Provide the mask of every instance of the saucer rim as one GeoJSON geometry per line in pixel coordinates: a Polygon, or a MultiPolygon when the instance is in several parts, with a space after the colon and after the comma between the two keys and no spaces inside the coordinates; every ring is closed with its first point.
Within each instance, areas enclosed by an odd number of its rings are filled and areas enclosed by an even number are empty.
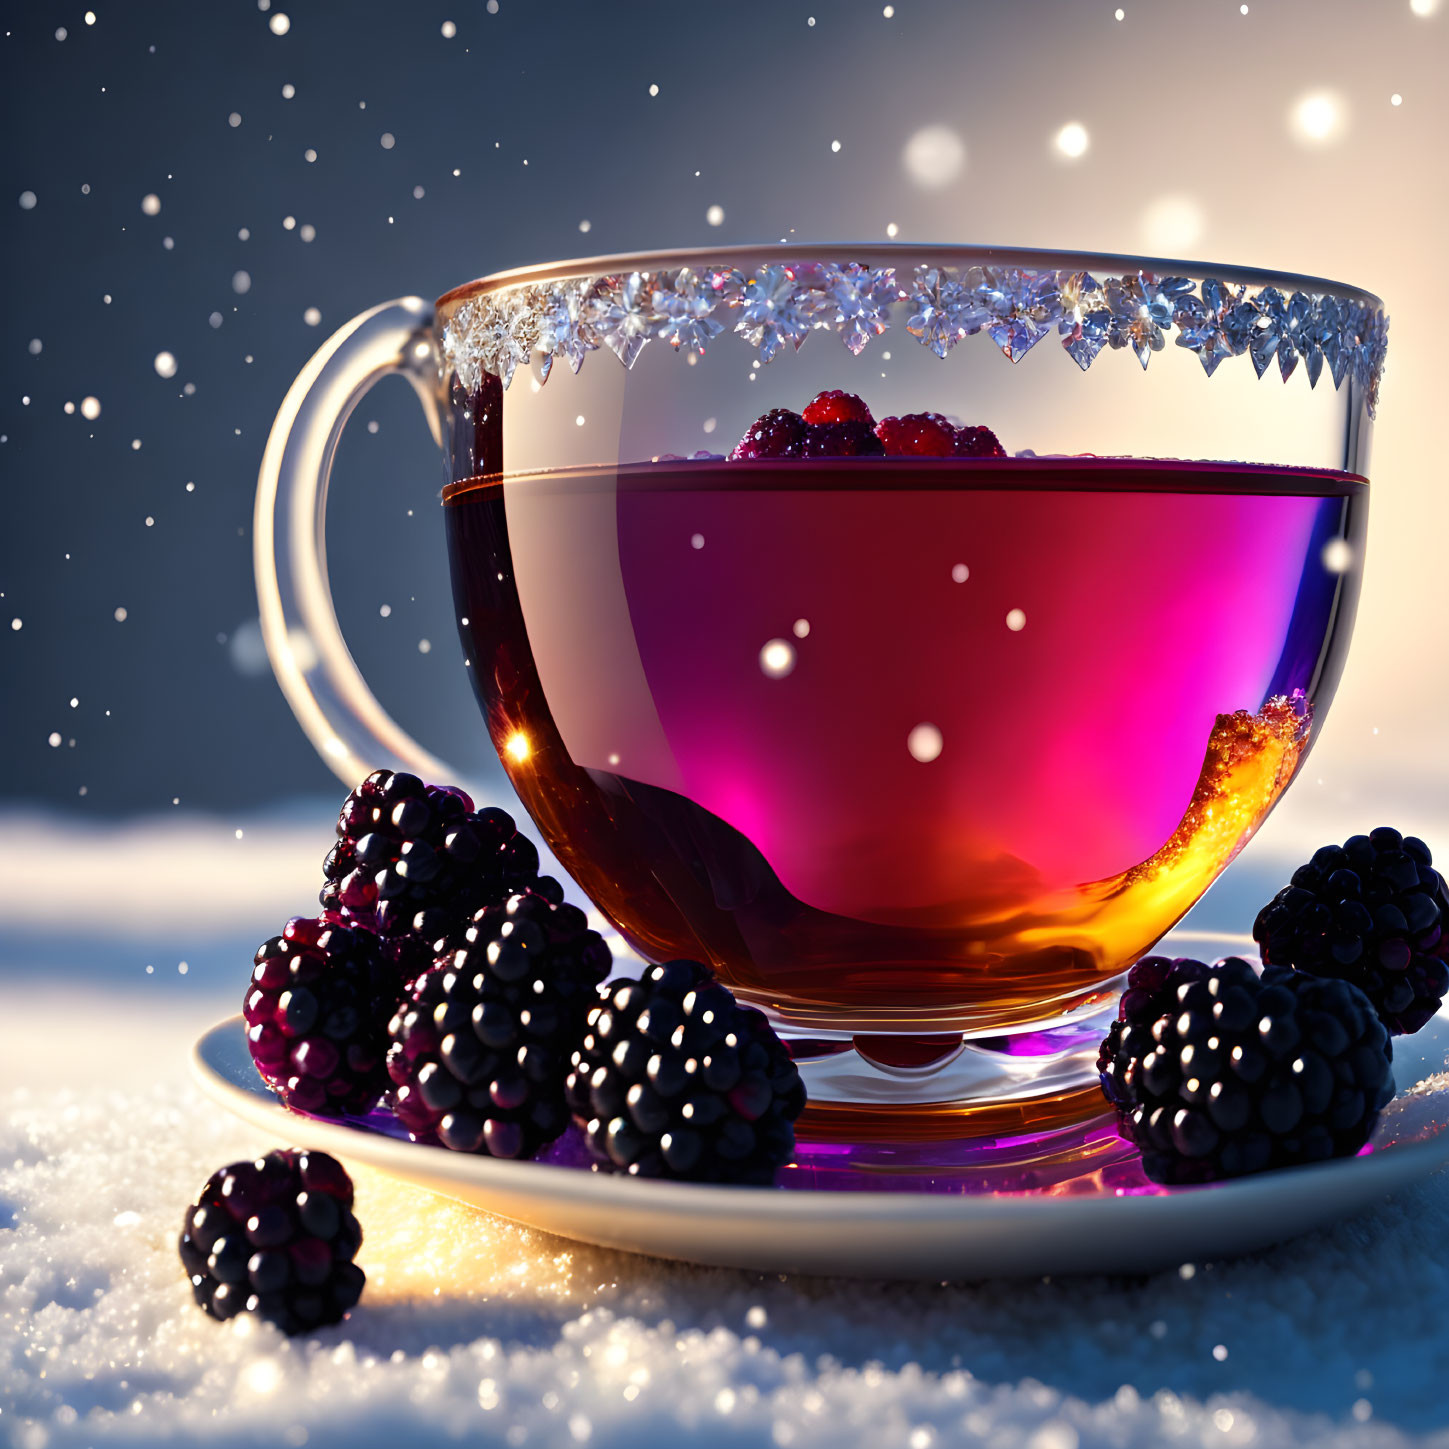
{"type": "Polygon", "coordinates": [[[401,1140],[356,1125],[291,1113],[258,1080],[246,1081],[245,1023],[238,1014],[216,1023],[197,1039],[191,1053],[192,1076],[208,1098],[251,1125],[337,1155],[536,1229],[603,1247],[713,1266],[845,1276],[926,1279],[1019,1277],[1051,1272],[1141,1272],[1199,1258],[1255,1251],[1355,1212],[1449,1163],[1449,1131],[1431,1139],[1387,1145],[1366,1156],[1288,1168],[1228,1182],[1148,1193],[968,1194],[802,1188],[788,1191],[759,1187],[644,1180],[545,1163],[498,1160],[401,1140]]]}

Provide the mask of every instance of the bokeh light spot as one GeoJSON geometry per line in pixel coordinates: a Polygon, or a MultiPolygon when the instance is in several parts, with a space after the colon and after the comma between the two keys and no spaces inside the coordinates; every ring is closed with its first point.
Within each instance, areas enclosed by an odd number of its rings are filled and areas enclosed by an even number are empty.
{"type": "Polygon", "coordinates": [[[919,762],[928,763],[938,758],[942,752],[944,745],[943,733],[937,726],[928,722],[922,722],[914,727],[909,733],[907,739],[907,748],[912,757],[919,762]]]}
{"type": "Polygon", "coordinates": [[[1084,125],[1076,120],[1063,125],[1056,134],[1054,140],[1055,149],[1065,158],[1076,159],[1085,154],[1089,147],[1090,141],[1088,133],[1084,125]]]}
{"type": "Polygon", "coordinates": [[[759,655],[759,663],[761,670],[767,677],[778,679],[786,677],[793,672],[797,662],[797,654],[794,646],[784,639],[777,638],[769,640],[761,649],[759,655]]]}
{"type": "Polygon", "coordinates": [[[1341,137],[1347,129],[1347,113],[1343,100],[1327,90],[1304,94],[1294,104],[1290,112],[1290,129],[1297,140],[1310,145],[1330,144],[1341,137]]]}
{"type": "Polygon", "coordinates": [[[941,124],[932,124],[919,129],[907,140],[902,153],[902,163],[909,177],[923,188],[936,189],[946,186],[960,175],[966,165],[966,147],[960,136],[949,127],[941,124]]]}
{"type": "Polygon", "coordinates": [[[1196,244],[1203,232],[1205,221],[1201,205],[1192,196],[1173,194],[1158,198],[1149,204],[1142,214],[1141,226],[1145,244],[1151,249],[1162,252],[1180,252],[1196,244]]]}

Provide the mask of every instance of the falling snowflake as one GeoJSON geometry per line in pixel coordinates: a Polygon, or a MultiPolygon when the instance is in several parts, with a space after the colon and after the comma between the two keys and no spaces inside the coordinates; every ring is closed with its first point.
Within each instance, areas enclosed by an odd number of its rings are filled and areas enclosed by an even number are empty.
{"type": "Polygon", "coordinates": [[[871,338],[883,334],[890,326],[890,307],[905,296],[896,281],[894,267],[875,269],[853,262],[845,267],[832,267],[827,270],[814,325],[834,329],[852,353],[858,356],[871,338]]]}
{"type": "Polygon", "coordinates": [[[712,288],[691,269],[686,267],[671,276],[659,275],[652,291],[651,302],[654,311],[661,319],[655,326],[654,335],[675,349],[692,349],[703,356],[707,344],[723,330],[723,325],[710,317],[718,299],[712,288]]]}
{"type": "Polygon", "coordinates": [[[959,279],[946,269],[918,266],[915,271],[914,284],[909,298],[914,309],[906,328],[941,359],[964,337],[978,332],[990,318],[959,279]]]}
{"type": "Polygon", "coordinates": [[[614,352],[627,367],[631,367],[650,338],[659,319],[653,308],[654,283],[649,274],[634,271],[626,277],[613,276],[604,279],[590,302],[589,321],[600,339],[614,352]]]}
{"type": "Polygon", "coordinates": [[[1015,363],[1051,329],[1063,311],[1055,272],[1015,268],[972,267],[966,279],[970,291],[989,316],[984,329],[1006,357],[1015,363]]]}

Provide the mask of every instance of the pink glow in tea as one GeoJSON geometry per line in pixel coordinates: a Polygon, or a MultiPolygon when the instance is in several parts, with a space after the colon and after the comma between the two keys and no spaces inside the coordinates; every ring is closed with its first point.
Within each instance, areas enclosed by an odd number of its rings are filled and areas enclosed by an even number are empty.
{"type": "Polygon", "coordinates": [[[564,864],[643,955],[707,959],[734,989],[798,1029],[908,1030],[915,1021],[979,1032],[1045,1018],[1083,1002],[1183,914],[1262,819],[1292,776],[1337,680],[1356,598],[1367,484],[1344,473],[1116,459],[859,459],[664,463],[454,484],[445,508],[464,643],[493,740],[523,800],[564,864]]]}

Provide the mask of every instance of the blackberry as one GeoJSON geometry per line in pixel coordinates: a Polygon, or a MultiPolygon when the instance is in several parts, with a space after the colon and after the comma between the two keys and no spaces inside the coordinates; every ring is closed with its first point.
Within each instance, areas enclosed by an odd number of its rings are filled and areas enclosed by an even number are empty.
{"type": "Polygon", "coordinates": [[[927,412],[885,418],[876,425],[875,432],[888,456],[952,456],[956,450],[956,429],[947,419],[938,414],[927,412]]]}
{"type": "Polygon", "coordinates": [[[513,817],[495,807],[476,812],[468,794],[452,786],[428,786],[412,774],[377,771],[347,796],[337,821],[337,842],[324,860],[325,883],[318,899],[327,912],[348,923],[360,925],[387,938],[415,935],[430,942],[484,906],[500,904],[514,891],[536,879],[539,861],[536,846],[517,831],[513,817]]]}
{"type": "Polygon", "coordinates": [[[839,390],[830,390],[819,393],[802,411],[805,423],[814,425],[853,422],[863,423],[869,428],[874,428],[874,420],[867,405],[856,395],[839,390]]]}
{"type": "Polygon", "coordinates": [[[793,1060],[760,1011],[743,1006],[698,962],[678,960],[651,967],[639,981],[618,982],[588,1015],[588,1033],[574,1054],[567,1084],[568,1102],[598,1164],[640,1176],[767,1184],[794,1152],[793,1124],[805,1105],[806,1094],[793,1060]]]}
{"type": "Polygon", "coordinates": [[[1006,453],[992,429],[984,426],[965,426],[956,429],[955,455],[969,457],[1005,457],[1006,453]]]}
{"type": "Polygon", "coordinates": [[[1206,1182],[1284,1166],[1356,1154],[1366,1142],[1379,1112],[1394,1094],[1389,1037],[1365,995],[1356,986],[1269,966],[1260,978],[1246,961],[1231,957],[1209,966],[1197,960],[1147,957],[1131,968],[1117,1018],[1100,1048],[1098,1064],[1104,1093],[1117,1111],[1121,1135],[1141,1149],[1144,1172],[1156,1182],[1171,1184],[1206,1182]]]}
{"type": "Polygon", "coordinates": [[[184,1217],[178,1248],[197,1303],[211,1316],[223,1321],[245,1311],[265,1317],[290,1335],[340,1322],[359,1299],[366,1277],[353,1261],[363,1236],[352,1210],[353,1186],[341,1164],[323,1153],[276,1149],[253,1162],[236,1162],[213,1173],[184,1217]]]}
{"type": "Polygon", "coordinates": [[[387,1086],[384,1058],[386,1043],[385,1022],[401,985],[384,960],[379,941],[368,932],[319,919],[297,917],[255,951],[253,974],[243,1003],[249,1049],[258,1072],[289,1108],[314,1113],[364,1113],[375,1104],[387,1086]]]}
{"type": "Polygon", "coordinates": [[[439,960],[413,983],[387,1029],[391,1038],[387,1059],[396,1115],[415,1139],[437,1140],[450,1149],[508,1158],[529,1157],[564,1131],[570,1121],[563,1090],[571,1050],[583,1033],[586,1014],[611,966],[610,950],[579,908],[525,890],[498,907],[480,909],[466,929],[439,943],[439,960]]]}
{"type": "Polygon", "coordinates": [[[1291,883],[1259,912],[1252,931],[1265,963],[1350,982],[1363,990],[1392,1034],[1415,1033],[1436,1013],[1449,987],[1449,940],[1444,936],[1449,899],[1425,842],[1384,826],[1366,835],[1354,835],[1341,846],[1325,845],[1293,873],[1291,883]]]}
{"type": "Polygon", "coordinates": [[[807,425],[803,442],[799,445],[799,455],[805,457],[880,456],[885,450],[868,422],[860,421],[843,421],[807,425]]]}
{"type": "Polygon", "coordinates": [[[786,409],[772,409],[755,420],[728,457],[735,461],[766,458],[781,458],[798,456],[804,440],[806,424],[800,415],[786,409]]]}

